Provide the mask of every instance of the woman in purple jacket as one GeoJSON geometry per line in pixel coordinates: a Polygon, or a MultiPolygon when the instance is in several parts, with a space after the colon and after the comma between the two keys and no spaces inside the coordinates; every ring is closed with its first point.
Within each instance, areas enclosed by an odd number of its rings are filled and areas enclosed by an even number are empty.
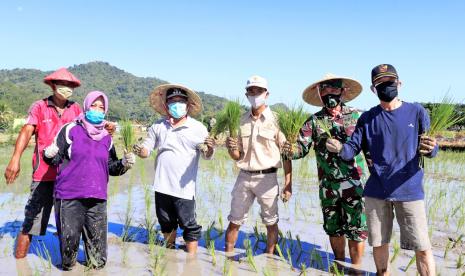
{"type": "Polygon", "coordinates": [[[87,265],[96,268],[101,268],[105,265],[107,258],[107,214],[106,210],[107,190],[109,175],[116,176],[124,174],[135,162],[135,157],[133,153],[126,153],[121,161],[117,157],[111,136],[104,128],[105,123],[104,118],[108,110],[108,98],[103,92],[93,91],[86,96],[83,107],[84,111],[75,121],[62,127],[52,144],[44,150],[44,160],[48,163],[58,166],[58,173],[54,190],[56,224],[58,229],[63,270],[71,270],[75,264],[80,242],[81,232],[84,240],[87,265]]]}

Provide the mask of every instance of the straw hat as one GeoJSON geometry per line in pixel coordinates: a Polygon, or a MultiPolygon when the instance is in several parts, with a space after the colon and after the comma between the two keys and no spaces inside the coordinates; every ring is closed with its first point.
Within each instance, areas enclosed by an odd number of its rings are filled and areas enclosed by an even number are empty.
{"type": "Polygon", "coordinates": [[[197,93],[190,89],[182,85],[178,84],[165,84],[158,86],[151,92],[150,99],[150,103],[152,107],[155,111],[164,116],[168,115],[165,109],[166,99],[166,93],[168,89],[173,88],[177,88],[185,90],[187,92],[188,100],[188,115],[192,117],[198,115],[202,110],[202,103],[201,99],[197,93]]]}
{"type": "Polygon", "coordinates": [[[304,101],[311,105],[318,106],[324,106],[324,105],[318,92],[317,86],[321,83],[330,80],[342,79],[343,83],[343,87],[348,89],[342,94],[342,102],[348,102],[355,98],[360,94],[362,90],[362,86],[359,82],[355,80],[350,78],[337,76],[332,74],[328,73],[320,80],[312,84],[305,89],[302,95],[304,101]]]}

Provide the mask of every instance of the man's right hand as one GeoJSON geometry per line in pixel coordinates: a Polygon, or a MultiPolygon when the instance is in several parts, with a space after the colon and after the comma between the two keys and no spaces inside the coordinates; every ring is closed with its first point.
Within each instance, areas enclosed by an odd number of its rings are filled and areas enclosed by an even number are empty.
{"type": "Polygon", "coordinates": [[[4,176],[7,184],[12,184],[16,179],[19,175],[20,171],[20,160],[17,160],[12,158],[9,163],[6,169],[5,170],[4,176]]]}
{"type": "Polygon", "coordinates": [[[148,157],[149,153],[147,149],[141,144],[143,143],[137,143],[133,145],[132,152],[141,158],[145,158],[148,157]]]}
{"type": "Polygon", "coordinates": [[[7,184],[13,183],[18,176],[20,172],[20,162],[21,156],[28,144],[31,138],[35,131],[35,125],[25,124],[21,130],[16,141],[15,148],[13,155],[6,169],[4,174],[7,184]]]}
{"type": "Polygon", "coordinates": [[[237,151],[238,149],[238,140],[237,138],[227,137],[226,142],[226,146],[229,151],[237,151]]]}

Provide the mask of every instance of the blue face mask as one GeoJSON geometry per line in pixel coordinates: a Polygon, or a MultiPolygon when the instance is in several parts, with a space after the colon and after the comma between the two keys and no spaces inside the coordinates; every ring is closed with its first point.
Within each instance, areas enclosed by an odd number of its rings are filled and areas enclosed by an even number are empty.
{"type": "Polygon", "coordinates": [[[183,117],[187,114],[187,104],[185,103],[179,102],[176,102],[168,104],[168,111],[171,116],[176,119],[179,119],[183,117]]]}
{"type": "Polygon", "coordinates": [[[85,116],[86,120],[93,124],[100,124],[104,120],[105,114],[102,112],[94,110],[89,110],[85,112],[85,116]]]}

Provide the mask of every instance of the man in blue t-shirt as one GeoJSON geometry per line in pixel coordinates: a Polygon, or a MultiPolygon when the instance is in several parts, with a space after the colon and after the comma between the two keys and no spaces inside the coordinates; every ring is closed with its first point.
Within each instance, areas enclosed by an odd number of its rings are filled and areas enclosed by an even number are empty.
{"type": "Polygon", "coordinates": [[[388,64],[382,64],[375,67],[371,73],[372,84],[371,89],[379,98],[380,104],[363,113],[359,119],[350,140],[344,144],[334,139],[328,139],[326,146],[329,151],[338,153],[343,160],[352,160],[360,151],[364,152],[370,173],[364,191],[368,229],[368,240],[373,249],[373,253],[378,275],[388,275],[389,245],[393,225],[394,211],[400,228],[401,248],[415,251],[419,275],[435,275],[435,266],[428,234],[427,220],[424,202],[424,193],[422,183],[424,172],[420,164],[421,156],[434,157],[438,151],[438,146],[435,139],[425,135],[431,125],[427,112],[420,104],[401,101],[398,97],[398,91],[401,85],[395,68],[388,64]]]}

